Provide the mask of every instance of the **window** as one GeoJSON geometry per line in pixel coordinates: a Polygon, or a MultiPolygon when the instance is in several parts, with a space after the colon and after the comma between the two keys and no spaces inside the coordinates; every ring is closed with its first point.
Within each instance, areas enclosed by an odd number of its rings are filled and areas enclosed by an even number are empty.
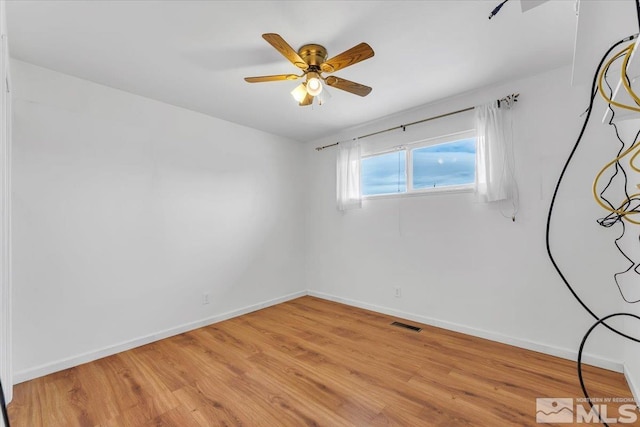
{"type": "Polygon", "coordinates": [[[362,192],[363,195],[373,195],[402,193],[406,192],[406,150],[392,152],[366,157],[361,160],[362,192]]]}
{"type": "Polygon", "coordinates": [[[418,142],[405,147],[400,147],[395,151],[376,154],[365,157],[361,159],[362,192],[363,196],[370,196],[427,192],[432,191],[448,191],[473,188],[475,181],[475,167],[476,143],[474,132],[465,133],[418,142]]]}
{"type": "Polygon", "coordinates": [[[473,184],[475,180],[475,137],[461,140],[418,148],[411,150],[413,178],[412,183],[414,189],[437,188],[473,184]]]}

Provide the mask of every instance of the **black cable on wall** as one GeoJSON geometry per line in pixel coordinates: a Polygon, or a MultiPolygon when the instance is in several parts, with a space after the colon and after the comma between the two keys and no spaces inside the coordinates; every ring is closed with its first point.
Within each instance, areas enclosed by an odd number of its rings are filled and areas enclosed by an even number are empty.
{"type": "Polygon", "coordinates": [[[0,383],[0,404],[2,407],[2,414],[4,422],[4,426],[6,427],[10,427],[10,423],[5,398],[4,391],[1,380],[0,383]]]}
{"type": "MultiPolygon", "coordinates": [[[[616,313],[610,314],[601,318],[581,299],[560,268],[552,253],[550,241],[551,227],[551,222],[555,205],[560,187],[576,151],[581,143],[591,115],[595,98],[597,93],[596,84],[599,73],[605,61],[614,48],[622,44],[636,39],[639,35],[637,34],[625,38],[613,44],[602,57],[595,71],[592,83],[590,100],[586,116],[576,141],[563,167],[555,187],[550,204],[547,219],[545,235],[546,248],[548,256],[554,268],[572,295],[578,302],[597,322],[584,335],[578,354],[577,366],[580,385],[587,400],[593,409],[593,405],[587,391],[582,374],[582,354],[586,341],[594,328],[601,324],[611,331],[629,340],[640,343],[640,339],[627,334],[604,322],[613,317],[629,316],[640,319],[638,316],[627,313],[616,313]]],[[[640,28],[640,0],[636,0],[640,28]]],[[[607,422],[603,420],[597,411],[599,421],[608,427],[607,422]]]]}

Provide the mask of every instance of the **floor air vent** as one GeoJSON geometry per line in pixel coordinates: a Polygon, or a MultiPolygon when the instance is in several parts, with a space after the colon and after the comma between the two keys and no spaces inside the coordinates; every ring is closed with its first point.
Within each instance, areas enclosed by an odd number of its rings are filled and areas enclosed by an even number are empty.
{"type": "Polygon", "coordinates": [[[421,328],[403,323],[395,321],[391,323],[391,325],[407,329],[417,332],[421,332],[421,328]]]}

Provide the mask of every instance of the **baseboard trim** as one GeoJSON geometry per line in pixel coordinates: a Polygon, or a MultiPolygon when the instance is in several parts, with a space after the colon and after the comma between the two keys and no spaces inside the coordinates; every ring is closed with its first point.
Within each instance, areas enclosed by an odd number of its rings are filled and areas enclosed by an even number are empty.
{"type": "MultiPolygon", "coordinates": [[[[297,292],[192,322],[100,349],[56,361],[14,373],[13,377],[14,385],[23,382],[119,353],[166,338],[246,314],[307,295],[400,318],[414,321],[433,326],[514,346],[574,361],[577,360],[577,351],[505,335],[464,325],[355,300],[315,291],[308,290],[297,292]]],[[[618,372],[623,372],[636,401],[640,403],[640,389],[633,382],[626,366],[620,362],[588,354],[583,354],[584,363],[594,366],[618,372]]]]}
{"type": "Polygon", "coordinates": [[[640,388],[638,388],[638,384],[635,383],[633,379],[634,377],[630,371],[629,367],[625,363],[624,368],[624,375],[631,392],[635,400],[637,406],[640,408],[640,388]]]}
{"type": "Polygon", "coordinates": [[[144,345],[186,332],[223,321],[307,295],[307,291],[301,291],[290,294],[212,316],[196,321],[187,323],[168,329],[117,344],[56,361],[14,373],[13,377],[14,385],[23,382],[86,363],[106,357],[144,345]]]}
{"type": "MultiPolygon", "coordinates": [[[[315,291],[308,291],[308,295],[388,315],[414,321],[433,326],[514,346],[558,357],[569,360],[576,361],[578,354],[577,350],[553,346],[537,342],[514,337],[455,323],[376,305],[315,291]]],[[[583,362],[586,364],[606,369],[617,372],[623,372],[623,364],[620,362],[585,353],[583,353],[583,362]]]]}

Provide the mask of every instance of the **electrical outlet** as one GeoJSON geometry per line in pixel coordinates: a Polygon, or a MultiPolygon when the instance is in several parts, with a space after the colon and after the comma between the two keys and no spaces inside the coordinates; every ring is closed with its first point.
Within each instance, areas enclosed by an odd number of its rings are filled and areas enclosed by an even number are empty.
{"type": "Polygon", "coordinates": [[[208,293],[203,293],[202,298],[202,304],[205,305],[209,304],[210,302],[210,294],[208,293]]]}
{"type": "Polygon", "coordinates": [[[395,294],[394,292],[395,297],[399,298],[400,296],[401,298],[401,287],[395,287],[395,294]]]}

